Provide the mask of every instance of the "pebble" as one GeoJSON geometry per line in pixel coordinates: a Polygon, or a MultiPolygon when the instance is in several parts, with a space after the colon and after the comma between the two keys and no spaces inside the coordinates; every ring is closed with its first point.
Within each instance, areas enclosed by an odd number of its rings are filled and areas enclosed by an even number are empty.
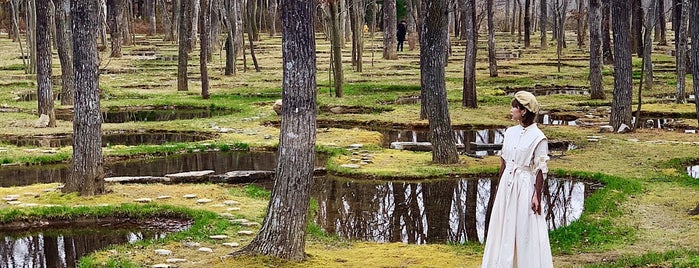
{"type": "Polygon", "coordinates": [[[157,199],[162,199],[160,200],[165,199],[169,199],[172,197],[167,195],[161,195],[163,196],[158,196],[157,199]]]}
{"type": "Polygon", "coordinates": [[[237,201],[231,200],[226,200],[222,203],[225,205],[232,206],[232,205],[236,205],[241,204],[237,201]]]}
{"type": "Polygon", "coordinates": [[[225,242],[227,243],[222,243],[223,246],[234,247],[238,247],[239,245],[239,243],[233,242],[225,242]]]}
{"type": "Polygon", "coordinates": [[[161,255],[172,255],[172,251],[171,250],[161,249],[156,249],[155,252],[156,254],[161,255]]]}
{"type": "Polygon", "coordinates": [[[243,230],[242,231],[238,231],[238,235],[253,235],[254,233],[253,231],[243,230]]]}
{"type": "Polygon", "coordinates": [[[137,198],[139,199],[135,199],[134,201],[140,203],[148,203],[152,201],[152,199],[150,198],[137,198]]]}
{"type": "Polygon", "coordinates": [[[186,194],[182,196],[184,197],[182,198],[191,199],[195,198],[198,196],[195,194],[186,194]]]}
{"type": "Polygon", "coordinates": [[[213,235],[209,236],[210,239],[221,240],[226,239],[229,237],[226,235],[213,235]]]}
{"type": "Polygon", "coordinates": [[[156,264],[151,266],[153,268],[169,268],[173,267],[169,264],[156,264]]]}
{"type": "Polygon", "coordinates": [[[213,200],[209,199],[203,198],[202,199],[198,199],[196,202],[199,204],[202,204],[209,203],[213,200]]]}
{"type": "Polygon", "coordinates": [[[225,210],[230,211],[237,211],[242,210],[238,207],[230,207],[232,208],[228,208],[225,210]]]}
{"type": "Polygon", "coordinates": [[[189,241],[185,241],[184,243],[183,241],[183,246],[188,247],[199,247],[200,245],[200,243],[196,242],[189,241]]]}
{"type": "Polygon", "coordinates": [[[214,251],[210,248],[206,247],[201,247],[197,250],[200,252],[205,252],[210,253],[214,251]]]}
{"type": "Polygon", "coordinates": [[[169,263],[174,263],[187,262],[187,259],[175,258],[169,258],[165,261],[169,263]]]}

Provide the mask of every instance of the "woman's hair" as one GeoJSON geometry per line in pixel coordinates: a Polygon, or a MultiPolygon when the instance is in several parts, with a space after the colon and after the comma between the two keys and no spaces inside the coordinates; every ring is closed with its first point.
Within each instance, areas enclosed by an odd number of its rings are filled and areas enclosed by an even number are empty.
{"type": "Polygon", "coordinates": [[[522,110],[526,111],[526,112],[522,117],[521,123],[525,126],[529,126],[529,125],[533,124],[538,114],[531,111],[530,111],[525,107],[515,98],[514,97],[511,103],[511,106],[519,109],[522,110]]]}

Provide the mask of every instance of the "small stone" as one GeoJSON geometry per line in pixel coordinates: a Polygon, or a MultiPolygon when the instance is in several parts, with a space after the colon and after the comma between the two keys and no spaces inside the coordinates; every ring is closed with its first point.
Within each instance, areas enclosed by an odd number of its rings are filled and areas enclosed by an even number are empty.
{"type": "Polygon", "coordinates": [[[226,206],[223,204],[213,204],[215,205],[211,205],[211,207],[217,208],[224,207],[226,206]]]}
{"type": "Polygon", "coordinates": [[[23,203],[20,201],[8,201],[7,204],[12,205],[18,205],[23,203]]]}
{"type": "Polygon", "coordinates": [[[159,196],[156,198],[161,200],[164,199],[169,199],[172,197],[167,195],[161,195],[163,196],[159,196]]]}
{"type": "Polygon", "coordinates": [[[150,198],[137,198],[139,199],[135,199],[134,201],[140,203],[148,203],[152,201],[152,199],[150,198]]]}
{"type": "Polygon", "coordinates": [[[253,231],[243,230],[242,231],[238,231],[238,235],[253,235],[254,233],[253,231]]]}
{"type": "Polygon", "coordinates": [[[226,235],[213,235],[209,236],[210,239],[221,240],[226,239],[229,237],[226,235]]]}
{"type": "Polygon", "coordinates": [[[170,263],[174,263],[187,262],[187,259],[175,258],[170,258],[166,259],[166,262],[170,263]]]}
{"type": "Polygon", "coordinates": [[[209,203],[213,200],[209,199],[204,198],[196,200],[196,203],[201,204],[209,203]]]}
{"type": "Polygon", "coordinates": [[[196,242],[188,241],[182,242],[183,246],[188,247],[199,247],[200,245],[200,243],[196,242]]]}
{"type": "Polygon", "coordinates": [[[239,243],[233,242],[225,242],[227,243],[222,243],[223,246],[234,247],[238,247],[239,245],[239,243]]]}
{"type": "Polygon", "coordinates": [[[220,213],[219,216],[226,218],[234,218],[234,215],[230,213],[220,213]]]}
{"type": "Polygon", "coordinates": [[[23,196],[33,197],[36,198],[40,197],[40,195],[36,193],[28,192],[27,193],[23,193],[23,196]]]}
{"type": "Polygon", "coordinates": [[[242,209],[238,207],[231,207],[226,209],[228,211],[238,211],[242,209]]]}
{"type": "Polygon", "coordinates": [[[687,134],[696,134],[697,132],[697,130],[695,129],[685,129],[684,133],[687,134]]]}
{"type": "Polygon", "coordinates": [[[235,219],[231,221],[234,223],[240,223],[240,224],[250,221],[246,219],[235,219]]]}
{"type": "Polygon", "coordinates": [[[223,204],[231,206],[232,205],[236,205],[241,204],[237,201],[231,200],[225,200],[223,203],[223,204]]]}
{"type": "Polygon", "coordinates": [[[153,268],[171,268],[172,266],[168,264],[156,264],[151,266],[153,268]]]}
{"type": "Polygon", "coordinates": [[[197,250],[200,252],[212,253],[214,251],[210,248],[206,247],[201,247],[197,250]]]}
{"type": "Polygon", "coordinates": [[[600,131],[598,132],[603,133],[609,133],[614,132],[614,130],[613,126],[609,125],[602,125],[604,126],[600,126],[600,131]]]}
{"type": "Polygon", "coordinates": [[[339,166],[342,167],[352,169],[356,169],[360,168],[360,165],[356,164],[343,164],[339,166]]]}
{"type": "Polygon", "coordinates": [[[18,200],[19,195],[9,195],[5,197],[2,199],[5,201],[14,201],[18,200]]]}
{"type": "Polygon", "coordinates": [[[187,194],[183,195],[183,198],[188,199],[192,199],[197,197],[197,195],[195,194],[187,194]]]}
{"type": "Polygon", "coordinates": [[[35,207],[39,205],[35,203],[20,203],[22,204],[17,204],[21,207],[35,207]]]}
{"type": "Polygon", "coordinates": [[[155,252],[156,254],[161,255],[172,255],[172,251],[171,250],[161,249],[156,249],[155,252]]]}
{"type": "Polygon", "coordinates": [[[260,224],[256,222],[255,222],[247,221],[249,222],[244,222],[240,224],[243,226],[249,227],[254,226],[260,226],[260,224]]]}
{"type": "Polygon", "coordinates": [[[272,136],[268,134],[265,134],[264,137],[264,139],[268,140],[272,138],[272,136]]]}

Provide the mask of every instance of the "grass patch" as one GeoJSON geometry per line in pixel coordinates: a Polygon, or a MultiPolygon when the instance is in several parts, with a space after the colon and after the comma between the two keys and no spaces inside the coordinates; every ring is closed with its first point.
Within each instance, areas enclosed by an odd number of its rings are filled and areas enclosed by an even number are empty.
{"type": "Polygon", "coordinates": [[[699,251],[683,249],[676,250],[672,250],[664,252],[651,252],[637,256],[625,256],[611,263],[586,265],[585,268],[601,268],[624,267],[667,267],[684,268],[699,267],[699,251]]]}

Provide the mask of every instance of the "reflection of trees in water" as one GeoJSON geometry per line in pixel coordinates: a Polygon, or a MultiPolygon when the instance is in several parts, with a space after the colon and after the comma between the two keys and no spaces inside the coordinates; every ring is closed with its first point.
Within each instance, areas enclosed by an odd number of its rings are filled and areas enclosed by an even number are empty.
{"type": "MultiPolygon", "coordinates": [[[[486,231],[487,219],[493,204],[493,198],[497,181],[489,179],[445,180],[425,182],[387,182],[379,184],[368,182],[353,182],[327,178],[320,178],[315,182],[312,196],[319,201],[319,211],[314,221],[326,231],[347,238],[383,242],[401,242],[418,244],[451,242],[482,241],[486,231]]],[[[545,190],[544,199],[544,210],[548,213],[547,220],[551,229],[566,225],[579,217],[582,212],[584,197],[584,183],[552,179],[545,190]]]]}
{"type": "Polygon", "coordinates": [[[108,230],[108,231],[100,230],[68,235],[52,235],[36,234],[15,239],[11,237],[5,236],[0,244],[0,267],[33,267],[37,268],[48,267],[77,267],[77,262],[81,257],[97,250],[111,245],[127,243],[131,243],[146,238],[156,238],[160,235],[153,233],[144,234],[139,232],[121,231],[108,230]]]}

